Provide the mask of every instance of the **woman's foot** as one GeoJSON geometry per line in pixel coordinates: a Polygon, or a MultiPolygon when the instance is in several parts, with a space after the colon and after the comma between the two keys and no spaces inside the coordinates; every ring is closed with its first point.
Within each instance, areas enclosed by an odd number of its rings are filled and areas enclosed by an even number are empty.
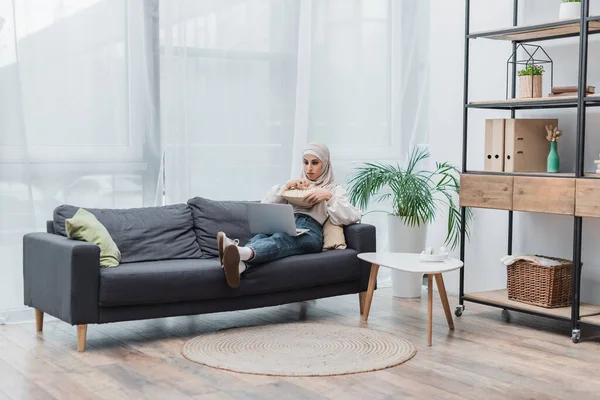
{"type": "Polygon", "coordinates": [[[231,244],[223,248],[222,265],[228,285],[233,288],[237,288],[240,284],[240,264],[244,263],[240,260],[240,255],[239,250],[236,244],[231,244]]]}
{"type": "Polygon", "coordinates": [[[229,246],[233,245],[237,246],[239,244],[239,240],[238,239],[232,240],[228,238],[227,237],[224,232],[218,232],[217,237],[218,251],[221,265],[224,265],[223,261],[224,249],[229,246]]]}

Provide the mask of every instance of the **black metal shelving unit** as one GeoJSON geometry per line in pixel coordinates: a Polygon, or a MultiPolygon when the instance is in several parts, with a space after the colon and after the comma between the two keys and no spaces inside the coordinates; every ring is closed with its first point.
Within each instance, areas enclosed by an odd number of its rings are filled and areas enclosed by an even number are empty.
{"type": "MultiPolygon", "coordinates": [[[[518,26],[518,18],[519,0],[513,0],[513,26],[509,28],[475,33],[470,32],[471,0],[465,0],[464,68],[462,174],[543,177],[561,177],[591,179],[596,179],[600,176],[584,175],[584,164],[586,112],[587,107],[600,106],[600,95],[586,96],[588,61],[588,40],[590,35],[600,33],[600,16],[589,16],[589,0],[581,0],[581,19],[562,21],[526,26],[518,26]],[[512,119],[518,110],[541,109],[553,109],[555,108],[575,108],[577,113],[576,160],[575,172],[571,174],[518,174],[469,171],[467,167],[468,125],[469,111],[473,109],[485,109],[508,110],[512,119]],[[516,99],[516,64],[512,65],[511,99],[504,101],[480,102],[469,102],[469,74],[470,42],[476,39],[499,40],[511,41],[513,53],[520,43],[562,39],[569,37],[579,37],[578,78],[578,91],[576,96],[559,98],[529,99],[516,99]]],[[[464,287],[465,268],[460,269],[459,304],[455,311],[456,316],[461,316],[465,308],[465,302],[471,302],[523,313],[571,322],[572,330],[572,340],[577,343],[581,336],[580,325],[600,325],[600,317],[590,320],[582,320],[580,311],[580,268],[573,268],[573,296],[571,310],[551,311],[538,307],[515,304],[475,294],[465,294],[464,287]]],[[[573,216],[573,265],[581,265],[582,235],[582,217],[573,216]]],[[[508,223],[507,254],[512,254],[513,236],[513,211],[508,211],[508,223]]],[[[461,260],[465,261],[465,207],[460,209],[462,214],[460,254],[461,260]]]]}

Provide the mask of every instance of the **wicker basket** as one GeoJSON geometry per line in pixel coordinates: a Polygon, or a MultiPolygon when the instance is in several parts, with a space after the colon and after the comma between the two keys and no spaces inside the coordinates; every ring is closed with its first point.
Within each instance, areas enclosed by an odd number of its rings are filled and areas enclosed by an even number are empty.
{"type": "Polygon", "coordinates": [[[571,305],[572,295],[572,261],[556,258],[544,256],[538,256],[561,262],[559,266],[544,266],[525,260],[519,260],[511,265],[507,266],[507,276],[508,294],[509,300],[517,301],[547,308],[551,308],[566,307],[571,305]]]}

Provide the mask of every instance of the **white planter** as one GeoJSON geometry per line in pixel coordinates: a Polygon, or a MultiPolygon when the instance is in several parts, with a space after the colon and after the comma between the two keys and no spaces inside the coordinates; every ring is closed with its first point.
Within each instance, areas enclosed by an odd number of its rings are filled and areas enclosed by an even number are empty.
{"type": "MultiPolygon", "coordinates": [[[[426,226],[416,227],[409,227],[404,224],[400,218],[392,215],[388,215],[388,236],[389,248],[391,252],[412,253],[419,253],[425,249],[426,243],[426,236],[427,230],[426,226]]],[[[413,298],[421,296],[422,282],[422,274],[407,273],[402,271],[392,270],[392,282],[393,296],[403,298],[413,298]]]]}
{"type": "Polygon", "coordinates": [[[560,5],[559,16],[559,20],[579,19],[581,14],[581,2],[571,2],[569,3],[563,3],[560,5]]]}

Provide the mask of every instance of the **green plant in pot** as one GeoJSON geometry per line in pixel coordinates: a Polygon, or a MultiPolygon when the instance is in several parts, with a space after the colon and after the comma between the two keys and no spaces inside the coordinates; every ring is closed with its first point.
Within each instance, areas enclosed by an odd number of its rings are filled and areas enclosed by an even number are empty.
{"type": "Polygon", "coordinates": [[[544,71],[543,65],[527,64],[526,67],[518,72],[520,88],[520,98],[542,98],[542,78],[544,71]]]}
{"type": "Polygon", "coordinates": [[[581,15],[581,0],[563,0],[560,6],[559,15],[559,20],[579,19],[581,15]]]}
{"type": "MultiPolygon", "coordinates": [[[[424,148],[411,150],[406,167],[381,163],[368,163],[356,169],[349,180],[349,197],[352,204],[366,211],[372,199],[377,202],[391,200],[392,212],[388,213],[388,237],[390,251],[408,253],[420,253],[426,246],[427,225],[435,221],[441,210],[447,211],[447,232],[444,244],[451,249],[456,248],[460,242],[461,211],[455,200],[460,190],[457,168],[447,162],[437,163],[432,171],[421,169],[420,165],[430,157],[430,153],[424,148]]],[[[394,297],[419,297],[421,289],[421,277],[415,274],[408,274],[393,270],[392,274],[394,297]]],[[[466,209],[467,225],[472,216],[471,209],[466,209]]]]}

